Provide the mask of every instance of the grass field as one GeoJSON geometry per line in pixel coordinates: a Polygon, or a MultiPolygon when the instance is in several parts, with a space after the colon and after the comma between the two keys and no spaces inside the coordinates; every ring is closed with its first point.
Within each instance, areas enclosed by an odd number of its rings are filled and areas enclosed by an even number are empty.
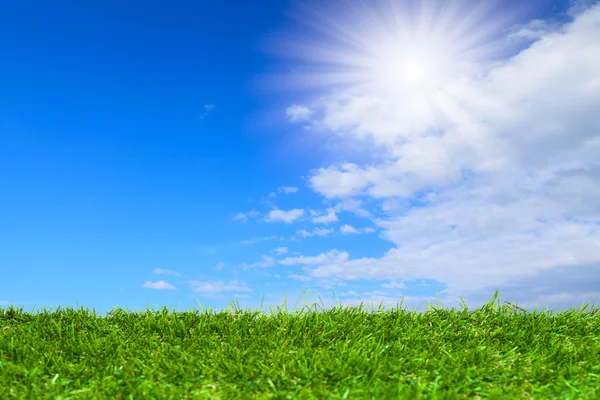
{"type": "Polygon", "coordinates": [[[304,306],[301,310],[288,312],[285,305],[269,313],[235,308],[225,311],[199,310],[176,312],[167,309],[138,312],[115,309],[105,316],[83,309],[61,309],[29,313],[17,308],[0,308],[0,398],[163,399],[414,399],[424,398],[455,399],[471,398],[600,399],[600,311],[595,308],[554,313],[543,311],[525,312],[507,304],[501,305],[497,293],[491,301],[475,311],[437,308],[421,313],[400,308],[389,310],[339,306],[331,309],[304,306]]]}

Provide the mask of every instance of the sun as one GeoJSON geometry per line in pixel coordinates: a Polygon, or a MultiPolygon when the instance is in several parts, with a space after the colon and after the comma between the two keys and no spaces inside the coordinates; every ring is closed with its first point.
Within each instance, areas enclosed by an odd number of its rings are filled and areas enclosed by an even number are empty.
{"type": "Polygon", "coordinates": [[[440,46],[436,46],[432,39],[431,43],[424,42],[420,43],[412,43],[397,41],[381,46],[374,46],[371,65],[365,71],[365,81],[370,81],[399,90],[416,90],[420,88],[441,83],[444,79],[444,73],[456,62],[451,56],[446,54],[440,46]]]}
{"type": "Polygon", "coordinates": [[[507,44],[502,33],[513,20],[514,14],[503,13],[498,2],[453,0],[386,0],[356,1],[348,0],[327,8],[324,1],[316,3],[314,7],[304,6],[295,17],[310,29],[296,40],[281,38],[273,49],[281,55],[294,60],[294,72],[283,76],[282,82],[289,88],[329,90],[340,87],[350,88],[357,92],[379,97],[413,108],[410,115],[423,115],[446,101],[444,91],[448,85],[467,76],[481,75],[490,64],[507,53],[507,44]]]}

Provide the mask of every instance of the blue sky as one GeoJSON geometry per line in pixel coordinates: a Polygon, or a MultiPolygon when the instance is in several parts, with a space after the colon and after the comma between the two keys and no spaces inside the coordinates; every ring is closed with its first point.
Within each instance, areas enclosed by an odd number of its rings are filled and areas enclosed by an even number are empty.
{"type": "Polygon", "coordinates": [[[236,300],[243,308],[282,303],[285,294],[294,302],[305,288],[311,287],[309,302],[330,299],[334,290],[341,302],[370,301],[392,305],[404,296],[404,305],[420,308],[437,298],[454,307],[462,296],[471,308],[488,300],[497,288],[505,300],[558,309],[597,301],[600,294],[600,208],[598,140],[600,61],[597,55],[600,13],[597,2],[539,1],[524,9],[512,0],[492,9],[454,0],[437,9],[434,2],[379,1],[360,8],[359,3],[267,1],[253,2],[12,2],[0,12],[0,269],[0,306],[12,304],[32,308],[80,305],[106,312],[116,305],[137,309],[153,306],[224,308],[236,300]]]}

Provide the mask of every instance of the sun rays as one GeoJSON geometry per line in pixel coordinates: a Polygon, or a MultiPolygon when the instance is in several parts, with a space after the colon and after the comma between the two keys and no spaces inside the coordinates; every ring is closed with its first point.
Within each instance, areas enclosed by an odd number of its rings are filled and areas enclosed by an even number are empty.
{"type": "Polygon", "coordinates": [[[406,1],[382,0],[369,2],[354,1],[338,4],[334,7],[314,9],[305,4],[297,17],[301,24],[317,35],[304,34],[301,39],[277,38],[272,49],[284,57],[294,60],[296,67],[293,72],[286,72],[274,80],[276,88],[310,89],[325,95],[334,91],[344,95],[377,97],[399,111],[414,129],[426,129],[457,117],[455,100],[461,94],[449,92],[448,85],[461,79],[481,76],[489,65],[508,52],[508,43],[502,40],[502,30],[506,28],[515,14],[501,13],[497,2],[474,2],[458,0],[440,1],[406,1]],[[444,118],[437,118],[442,113],[444,118]]]}

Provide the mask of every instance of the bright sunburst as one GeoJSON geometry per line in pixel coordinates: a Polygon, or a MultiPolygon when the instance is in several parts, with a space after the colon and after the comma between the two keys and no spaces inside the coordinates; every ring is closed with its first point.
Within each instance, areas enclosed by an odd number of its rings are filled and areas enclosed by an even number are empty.
{"type": "Polygon", "coordinates": [[[506,42],[500,40],[502,31],[512,20],[511,16],[501,10],[498,2],[453,0],[433,1],[372,0],[368,2],[346,1],[324,10],[321,3],[314,3],[320,8],[304,6],[297,17],[303,25],[311,27],[316,34],[312,39],[307,33],[298,40],[278,38],[276,52],[296,60],[296,72],[281,76],[280,85],[295,89],[344,86],[356,93],[384,98],[411,110],[411,115],[424,114],[424,108],[440,107],[444,100],[444,88],[448,83],[484,72],[487,65],[507,53],[506,42]]]}

